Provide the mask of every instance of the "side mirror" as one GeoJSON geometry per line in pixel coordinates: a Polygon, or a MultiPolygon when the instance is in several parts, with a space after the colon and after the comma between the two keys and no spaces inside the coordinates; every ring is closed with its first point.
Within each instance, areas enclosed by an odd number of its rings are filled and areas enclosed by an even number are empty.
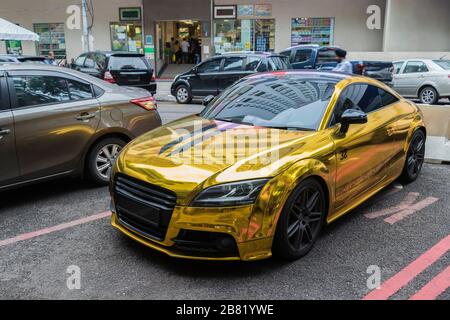
{"type": "Polygon", "coordinates": [[[368,121],[366,113],[358,109],[348,109],[346,110],[345,110],[341,117],[341,125],[340,132],[345,134],[348,130],[350,125],[353,124],[364,124],[368,121]]]}
{"type": "Polygon", "coordinates": [[[197,67],[196,66],[192,68],[192,74],[197,74],[198,72],[197,67]]]}
{"type": "Polygon", "coordinates": [[[214,101],[215,96],[211,95],[209,95],[205,97],[202,102],[203,106],[206,106],[210,104],[213,99],[214,101]]]}

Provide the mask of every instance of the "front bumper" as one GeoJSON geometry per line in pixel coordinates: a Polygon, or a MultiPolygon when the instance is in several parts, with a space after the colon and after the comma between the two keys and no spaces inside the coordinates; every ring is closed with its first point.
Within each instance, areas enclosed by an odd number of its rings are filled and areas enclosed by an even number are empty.
{"type": "Polygon", "coordinates": [[[219,260],[226,261],[239,260],[250,261],[268,258],[271,256],[272,237],[253,239],[249,239],[248,236],[252,229],[259,226],[252,226],[251,219],[253,206],[245,206],[233,208],[197,208],[177,206],[173,212],[171,220],[165,236],[161,242],[146,236],[142,233],[119,220],[118,215],[113,212],[112,219],[112,225],[127,236],[140,243],[146,246],[166,254],[172,257],[199,260],[219,260]],[[234,239],[237,249],[236,253],[229,255],[222,256],[204,254],[200,255],[190,252],[186,252],[178,248],[176,244],[176,240],[180,233],[187,230],[191,231],[204,232],[214,234],[221,234],[230,236],[234,239]]]}

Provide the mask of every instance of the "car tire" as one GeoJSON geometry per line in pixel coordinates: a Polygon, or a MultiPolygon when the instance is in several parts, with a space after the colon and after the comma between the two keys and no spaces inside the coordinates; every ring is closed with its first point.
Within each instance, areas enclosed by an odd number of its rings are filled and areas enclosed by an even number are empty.
{"type": "Polygon", "coordinates": [[[110,174],[116,159],[121,149],[126,145],[126,141],[117,137],[109,137],[111,138],[106,138],[99,141],[92,147],[87,156],[86,161],[86,169],[85,176],[92,182],[97,185],[101,185],[103,186],[108,184],[110,180],[110,174]]]}
{"type": "Polygon", "coordinates": [[[417,179],[420,174],[424,161],[426,136],[422,130],[417,130],[413,135],[408,149],[404,166],[399,180],[403,183],[408,184],[413,182],[417,179]]]}
{"type": "Polygon", "coordinates": [[[429,86],[422,88],[419,94],[419,98],[422,104],[429,104],[431,105],[436,104],[439,99],[439,95],[436,89],[430,86],[429,86]]]}
{"type": "Polygon", "coordinates": [[[310,178],[301,182],[294,190],[286,202],[277,224],[272,250],[274,256],[287,260],[295,260],[300,258],[307,254],[312,248],[317,239],[325,220],[327,211],[327,202],[324,190],[319,182],[316,179],[310,178]]]}
{"type": "Polygon", "coordinates": [[[191,102],[192,100],[192,96],[190,91],[188,87],[184,85],[181,85],[176,88],[175,95],[176,99],[179,104],[186,104],[191,102]]]}

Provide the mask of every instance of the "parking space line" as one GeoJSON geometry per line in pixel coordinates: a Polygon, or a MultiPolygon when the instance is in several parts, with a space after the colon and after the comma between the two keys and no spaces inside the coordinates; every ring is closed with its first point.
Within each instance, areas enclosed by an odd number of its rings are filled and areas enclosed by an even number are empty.
{"type": "Polygon", "coordinates": [[[449,235],[443,239],[399,272],[384,282],[379,289],[375,289],[367,294],[362,300],[386,300],[405,286],[417,276],[450,250],[450,235],[449,235]]]}
{"type": "Polygon", "coordinates": [[[93,221],[108,217],[112,214],[109,210],[108,212],[105,212],[89,216],[79,219],[75,220],[65,223],[50,227],[31,232],[27,233],[14,237],[0,241],[0,247],[16,243],[22,241],[31,239],[40,236],[62,230],[93,221]]]}
{"type": "Polygon", "coordinates": [[[446,269],[435,277],[415,294],[408,300],[434,300],[440,295],[448,288],[450,287],[450,265],[446,269]]]}
{"type": "Polygon", "coordinates": [[[384,221],[390,224],[393,224],[404,219],[405,218],[425,208],[439,200],[438,198],[430,197],[429,197],[407,208],[406,208],[399,212],[389,217],[384,219],[384,221]]]}

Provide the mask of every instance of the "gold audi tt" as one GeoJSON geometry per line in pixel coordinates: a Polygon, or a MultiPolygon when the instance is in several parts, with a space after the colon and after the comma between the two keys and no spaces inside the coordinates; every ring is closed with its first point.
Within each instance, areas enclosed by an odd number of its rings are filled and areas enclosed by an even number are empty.
{"type": "Polygon", "coordinates": [[[416,105],[402,97],[386,85],[369,78],[333,73],[310,71],[289,71],[254,75],[241,80],[216,97],[207,97],[204,102],[206,108],[199,114],[186,117],[161,127],[141,136],[126,146],[117,158],[110,185],[112,200],[112,225],[128,236],[145,245],[174,257],[193,259],[224,260],[254,260],[267,258],[273,255],[288,259],[296,259],[308,253],[314,244],[323,225],[334,221],[366,200],[398,178],[407,183],[417,179],[424,161],[426,133],[422,115],[416,105]]]}

